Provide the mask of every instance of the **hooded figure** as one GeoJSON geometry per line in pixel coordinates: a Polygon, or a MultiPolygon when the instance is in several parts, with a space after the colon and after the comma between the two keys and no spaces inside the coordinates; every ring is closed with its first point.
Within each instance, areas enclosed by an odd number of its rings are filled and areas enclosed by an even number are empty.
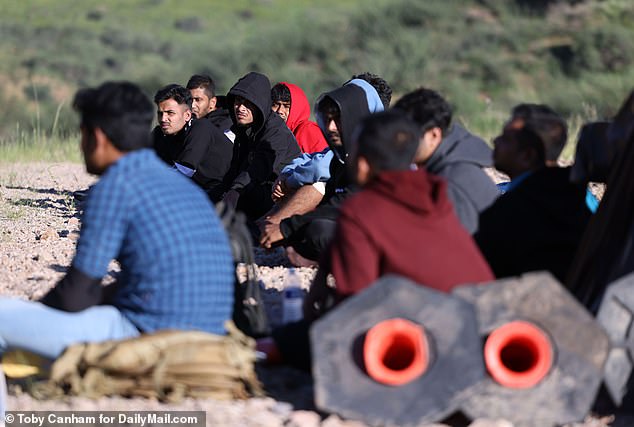
{"type": "Polygon", "coordinates": [[[269,79],[263,74],[251,72],[240,79],[230,90],[227,96],[229,110],[234,124],[231,129],[236,136],[234,143],[234,159],[228,180],[228,191],[224,198],[227,203],[246,213],[249,219],[255,220],[268,211],[273,205],[270,195],[271,186],[284,166],[301,154],[300,150],[294,136],[281,118],[271,110],[271,89],[269,79]],[[237,107],[242,108],[237,101],[247,104],[252,119],[250,123],[245,123],[242,115],[236,116],[237,107]]]}
{"type": "Polygon", "coordinates": [[[430,157],[425,166],[430,173],[441,176],[447,180],[448,184],[447,193],[463,226],[472,234],[478,229],[479,215],[496,200],[500,193],[492,180],[483,172],[482,167],[492,167],[492,152],[490,147],[480,138],[470,133],[459,125],[454,124],[448,130],[441,143],[430,157]]]}
{"type": "Polygon", "coordinates": [[[357,85],[349,84],[322,95],[317,102],[317,120],[334,155],[330,165],[330,178],[326,184],[326,192],[320,204],[315,210],[303,215],[294,215],[280,222],[280,230],[287,244],[291,246],[302,256],[311,260],[318,260],[322,252],[330,242],[333,235],[340,204],[352,191],[352,187],[349,183],[345,166],[346,153],[345,146],[347,142],[351,141],[354,130],[361,120],[370,113],[365,91],[357,85]],[[329,136],[328,124],[322,107],[329,101],[335,104],[339,114],[337,128],[341,144],[334,144],[329,136]]]}
{"type": "Polygon", "coordinates": [[[327,143],[320,129],[317,124],[309,120],[310,114],[310,105],[304,91],[298,86],[291,83],[283,82],[279,84],[286,86],[290,93],[290,108],[286,122],[287,127],[292,131],[297,141],[302,153],[314,153],[319,152],[327,148],[327,143]]]}

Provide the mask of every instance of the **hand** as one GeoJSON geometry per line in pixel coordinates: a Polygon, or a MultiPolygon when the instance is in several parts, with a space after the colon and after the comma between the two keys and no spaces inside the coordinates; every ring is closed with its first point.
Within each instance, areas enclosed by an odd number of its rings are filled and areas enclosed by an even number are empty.
{"type": "Polygon", "coordinates": [[[279,223],[272,223],[267,221],[264,226],[264,230],[260,239],[260,243],[262,247],[269,249],[275,244],[285,239],[281,232],[279,223]]]}
{"type": "Polygon", "coordinates": [[[279,176],[275,182],[273,186],[272,194],[271,196],[274,202],[277,202],[288,194],[290,190],[286,184],[285,177],[279,176]]]}

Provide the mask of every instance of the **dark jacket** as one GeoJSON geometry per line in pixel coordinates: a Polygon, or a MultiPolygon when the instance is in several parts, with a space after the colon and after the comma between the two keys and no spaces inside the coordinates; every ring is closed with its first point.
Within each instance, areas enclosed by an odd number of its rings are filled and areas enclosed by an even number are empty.
{"type": "MultiPolygon", "coordinates": [[[[234,144],[234,159],[230,176],[229,189],[243,193],[247,187],[269,182],[274,182],[283,167],[301,154],[299,147],[292,133],[281,118],[271,110],[271,90],[270,83],[267,77],[260,73],[252,72],[241,78],[232,88],[227,95],[227,105],[233,105],[236,96],[240,96],[254,104],[257,110],[254,114],[254,123],[248,127],[238,126],[233,108],[229,109],[233,124],[231,130],[237,135],[234,144]]],[[[270,195],[270,185],[268,189],[270,195]]]]}
{"type": "Polygon", "coordinates": [[[360,292],[382,276],[391,273],[407,277],[420,284],[446,292],[459,284],[483,282],[493,280],[493,274],[472,238],[461,225],[447,197],[445,181],[421,169],[416,171],[389,171],[383,172],[356,194],[352,195],[342,206],[335,237],[331,247],[330,260],[331,269],[337,284],[336,291],[342,298],[360,292]]]}
{"type": "Polygon", "coordinates": [[[217,96],[216,109],[205,116],[205,118],[209,119],[217,128],[224,132],[228,130],[232,127],[233,123],[230,113],[229,108],[226,103],[226,97],[222,96],[217,96]]]}
{"type": "Polygon", "coordinates": [[[425,165],[429,172],[444,177],[448,183],[448,195],[463,226],[472,234],[478,230],[478,219],[481,212],[492,204],[500,194],[494,183],[482,168],[492,166],[492,150],[483,140],[467,131],[459,125],[453,125],[425,165]]]}
{"type": "Polygon", "coordinates": [[[538,270],[548,270],[563,283],[591,214],[585,203],[586,186],[569,182],[570,168],[544,167],[528,176],[514,188],[498,198],[496,202],[481,214],[479,231],[473,236],[497,277],[515,276],[526,272],[538,270]]]}
{"type": "Polygon", "coordinates": [[[223,182],[232,162],[233,150],[233,145],[221,131],[208,120],[192,120],[191,125],[187,125],[178,133],[174,135],[164,135],[158,125],[153,131],[152,136],[155,150],[159,157],[169,165],[174,167],[176,163],[196,171],[191,178],[206,191],[212,201],[216,202],[221,199],[225,189],[223,182]]]}
{"type": "MultiPolygon", "coordinates": [[[[355,191],[355,187],[348,180],[345,166],[346,150],[345,145],[350,143],[355,128],[365,116],[369,115],[368,103],[364,90],[355,85],[345,85],[323,95],[319,98],[318,103],[325,97],[330,97],[340,108],[340,136],[343,147],[330,147],[335,153],[330,165],[330,178],[326,184],[326,192],[320,204],[315,210],[303,215],[294,215],[280,222],[280,229],[283,235],[287,239],[311,221],[320,218],[336,220],[340,205],[349,195],[355,191]]],[[[318,123],[324,126],[323,121],[318,114],[318,123]]]]}

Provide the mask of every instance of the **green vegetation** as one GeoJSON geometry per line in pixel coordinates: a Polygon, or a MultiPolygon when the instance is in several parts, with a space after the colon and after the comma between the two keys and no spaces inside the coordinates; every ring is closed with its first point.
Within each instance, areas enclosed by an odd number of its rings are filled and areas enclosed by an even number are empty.
{"type": "Polygon", "coordinates": [[[634,82],[634,2],[627,0],[429,0],[311,1],[305,0],[235,0],[231,1],[173,0],[34,0],[27,2],[4,2],[0,16],[0,104],[4,110],[0,120],[0,161],[32,151],[27,157],[79,159],[76,138],[64,143],[76,129],[76,119],[69,105],[75,89],[114,78],[136,81],[150,94],[168,82],[184,83],[192,73],[209,73],[217,80],[220,93],[225,93],[240,76],[251,70],[265,72],[273,81],[286,80],[302,85],[310,99],[348,79],[354,73],[369,71],[382,75],[393,86],[395,98],[422,84],[439,90],[450,99],[461,122],[487,138],[493,136],[514,104],[525,101],[549,103],[577,123],[586,119],[611,116],[634,82]]]}

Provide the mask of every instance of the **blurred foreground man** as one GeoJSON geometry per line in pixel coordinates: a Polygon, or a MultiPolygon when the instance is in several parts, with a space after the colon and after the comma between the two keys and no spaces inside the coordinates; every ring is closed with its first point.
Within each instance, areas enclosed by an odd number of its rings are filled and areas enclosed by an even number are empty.
{"type": "Polygon", "coordinates": [[[51,358],[59,356],[66,347],[74,343],[124,339],[161,329],[199,330],[219,334],[224,334],[223,322],[231,317],[233,288],[233,263],[227,237],[205,193],[186,177],[167,167],[151,149],[149,134],[153,113],[152,104],[136,85],[125,82],[108,82],[99,87],[81,90],[75,95],[74,106],[81,118],[81,145],[87,172],[101,176],[99,182],[90,189],[83,212],[81,232],[72,264],[64,278],[39,302],[0,297],[0,353],[12,348],[20,348],[51,358]],[[101,282],[114,258],[121,264],[121,272],[114,284],[104,287],[101,282]]]}

